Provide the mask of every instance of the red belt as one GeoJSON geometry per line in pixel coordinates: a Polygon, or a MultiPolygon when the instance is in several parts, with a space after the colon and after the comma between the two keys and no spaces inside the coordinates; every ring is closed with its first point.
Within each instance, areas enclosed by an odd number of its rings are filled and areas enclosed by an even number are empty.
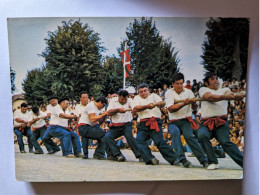
{"type": "Polygon", "coordinates": [[[85,123],[79,123],[77,127],[79,128],[81,126],[88,125],[85,123]]]}
{"type": "Polygon", "coordinates": [[[215,117],[207,118],[203,118],[201,119],[206,121],[203,124],[203,125],[208,127],[211,132],[214,128],[215,127],[217,127],[225,124],[226,123],[227,115],[224,115],[215,117]]]}
{"type": "Polygon", "coordinates": [[[154,130],[157,132],[159,132],[160,131],[157,120],[155,119],[161,119],[159,118],[151,117],[153,118],[149,118],[141,119],[140,122],[146,122],[145,126],[146,124],[146,126],[150,126],[150,130],[156,129],[154,130]]]}
{"type": "Polygon", "coordinates": [[[23,127],[19,127],[19,132],[20,130],[23,134],[25,129],[23,127]]]}
{"type": "Polygon", "coordinates": [[[112,123],[108,126],[111,127],[120,127],[125,125],[126,124],[128,123],[112,123]]]}
{"type": "Polygon", "coordinates": [[[190,117],[185,117],[187,118],[179,119],[174,119],[169,121],[172,122],[173,122],[181,120],[186,119],[188,120],[193,130],[194,129],[195,130],[199,128],[198,124],[190,117]]]}

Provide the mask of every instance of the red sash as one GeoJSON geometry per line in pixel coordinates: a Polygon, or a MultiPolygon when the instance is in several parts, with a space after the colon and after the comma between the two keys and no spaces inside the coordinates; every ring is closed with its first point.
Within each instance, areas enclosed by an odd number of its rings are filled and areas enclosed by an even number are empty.
{"type": "Polygon", "coordinates": [[[203,124],[203,125],[208,127],[211,132],[214,128],[215,127],[217,127],[225,124],[226,122],[227,115],[221,115],[223,116],[219,116],[210,118],[205,118],[201,119],[206,121],[203,124]]]}
{"type": "Polygon", "coordinates": [[[20,130],[23,134],[24,132],[24,128],[23,127],[19,127],[19,132],[20,130]]]}
{"type": "Polygon", "coordinates": [[[149,118],[141,119],[140,122],[146,122],[145,126],[146,124],[146,126],[150,126],[150,130],[154,130],[153,129],[157,132],[159,132],[160,131],[157,120],[155,120],[160,118],[151,117],[153,118],[149,118]]]}
{"type": "Polygon", "coordinates": [[[120,127],[125,125],[127,123],[113,123],[113,122],[109,125],[110,129],[112,127],[120,127]]]}
{"type": "MultiPolygon", "coordinates": [[[[190,117],[185,117],[187,118],[182,118],[185,119],[187,119],[189,122],[193,130],[194,129],[195,130],[199,128],[198,124],[190,117]]],[[[176,120],[174,119],[172,120],[169,121],[171,122],[173,122],[181,120],[183,119],[177,119],[176,120]]]]}
{"type": "Polygon", "coordinates": [[[86,125],[86,123],[79,123],[77,126],[78,129],[80,126],[86,125]]]}

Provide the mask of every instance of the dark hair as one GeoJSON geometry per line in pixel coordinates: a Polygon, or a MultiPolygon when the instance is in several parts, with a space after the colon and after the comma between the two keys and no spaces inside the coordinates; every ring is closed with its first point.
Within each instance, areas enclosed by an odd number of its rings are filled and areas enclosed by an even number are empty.
{"type": "Polygon", "coordinates": [[[35,114],[39,112],[39,107],[37,106],[36,106],[32,107],[33,114],[34,112],[35,114]]]}
{"type": "Polygon", "coordinates": [[[123,89],[119,91],[118,94],[120,96],[127,97],[129,94],[127,90],[123,90],[123,89]]]}
{"type": "Polygon", "coordinates": [[[206,83],[209,84],[209,78],[213,78],[214,76],[218,76],[214,73],[206,73],[205,78],[202,80],[206,83]]]}
{"type": "Polygon", "coordinates": [[[149,85],[145,83],[141,83],[143,84],[139,84],[137,87],[137,91],[139,91],[140,88],[148,88],[149,90],[149,85]]]}
{"type": "Polygon", "coordinates": [[[87,94],[87,95],[89,94],[85,91],[83,91],[79,93],[79,99],[82,95],[83,94],[87,94]]]}
{"type": "Polygon", "coordinates": [[[29,106],[25,103],[23,103],[22,102],[21,107],[25,107],[24,108],[29,106]]]}
{"type": "Polygon", "coordinates": [[[184,83],[184,75],[182,73],[178,72],[179,73],[175,73],[173,76],[172,83],[176,83],[175,82],[182,79],[184,83]]]}
{"type": "Polygon", "coordinates": [[[102,104],[103,103],[107,104],[107,99],[103,96],[101,96],[97,98],[98,99],[94,101],[99,102],[100,100],[102,104]]]}

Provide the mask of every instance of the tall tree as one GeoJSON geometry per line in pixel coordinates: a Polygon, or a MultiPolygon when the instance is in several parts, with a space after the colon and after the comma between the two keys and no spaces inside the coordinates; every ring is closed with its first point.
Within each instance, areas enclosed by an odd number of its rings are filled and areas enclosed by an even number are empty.
{"type": "Polygon", "coordinates": [[[40,68],[37,68],[32,70],[31,71],[27,71],[27,74],[24,80],[23,79],[22,87],[24,91],[25,92],[24,97],[28,104],[32,105],[36,105],[42,103],[42,99],[43,100],[41,96],[38,96],[36,95],[39,89],[35,86],[37,78],[38,80],[42,72],[40,68]]]}
{"type": "Polygon", "coordinates": [[[225,80],[235,77],[239,80],[246,78],[247,68],[248,42],[249,34],[249,20],[246,18],[211,18],[206,24],[208,29],[205,33],[207,37],[202,46],[203,51],[202,60],[203,58],[202,64],[206,70],[206,73],[210,72],[214,72],[221,78],[225,80]]]}
{"type": "Polygon", "coordinates": [[[78,96],[79,92],[84,90],[95,96],[101,95],[100,91],[103,89],[103,73],[101,63],[101,52],[105,50],[101,45],[99,34],[94,32],[92,28],[87,24],[82,24],[79,20],[74,22],[71,20],[67,22],[63,21],[62,26],[58,26],[58,29],[54,32],[48,32],[48,36],[45,40],[47,45],[46,49],[42,52],[41,56],[45,58],[47,72],[50,78],[52,78],[51,83],[51,89],[52,93],[62,97],[66,96],[72,99],[78,96]]]}
{"type": "Polygon", "coordinates": [[[111,56],[113,57],[106,56],[104,59],[104,68],[103,66],[104,72],[104,83],[103,94],[112,94],[123,88],[123,68],[122,63],[120,59],[115,57],[115,55],[111,56]]]}
{"type": "MultiPolygon", "coordinates": [[[[169,40],[163,40],[163,38],[156,27],[156,25],[152,18],[146,18],[142,17],[141,19],[134,19],[134,22],[129,24],[129,26],[126,31],[126,39],[128,47],[131,53],[131,71],[134,73],[129,77],[128,82],[135,87],[139,84],[144,82],[149,84],[151,88],[157,87],[162,87],[163,84],[168,82],[171,78],[170,77],[174,72],[178,71],[177,65],[179,61],[177,57],[177,53],[178,53],[169,40]],[[166,73],[167,71],[171,71],[170,73],[166,73]]],[[[119,51],[120,52],[124,50],[124,44],[122,41],[119,51]]]]}
{"type": "Polygon", "coordinates": [[[10,66],[10,71],[11,85],[11,91],[12,93],[16,90],[15,81],[16,73],[10,66]]]}

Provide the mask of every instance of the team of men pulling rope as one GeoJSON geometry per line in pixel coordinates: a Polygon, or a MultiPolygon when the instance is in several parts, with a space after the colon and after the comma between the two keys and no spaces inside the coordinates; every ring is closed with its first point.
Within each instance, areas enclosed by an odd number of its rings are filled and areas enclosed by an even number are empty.
{"type": "Polygon", "coordinates": [[[38,107],[33,107],[31,116],[27,111],[27,104],[23,103],[20,110],[15,111],[14,116],[14,131],[17,136],[20,152],[25,153],[22,136],[25,135],[29,138],[29,152],[33,152],[33,145],[35,148],[35,154],[43,154],[43,151],[37,141],[40,136],[49,154],[53,154],[61,150],[53,141],[52,137],[60,138],[62,154],[67,157],[82,157],[80,140],[78,134],[68,130],[68,120],[77,118],[78,132],[82,139],[83,156],[84,160],[88,158],[88,139],[97,140],[98,145],[94,153],[93,158],[101,160],[113,160],[121,162],[127,160],[116,144],[115,139],[121,136],[125,137],[135,156],[141,162],[148,164],[155,165],[159,164],[159,160],[155,158],[148,146],[146,141],[151,138],[158,148],[164,159],[172,165],[177,165],[181,162],[184,167],[188,168],[192,166],[191,162],[186,159],[181,140],[181,134],[183,134],[184,138],[201,165],[209,170],[219,169],[219,165],[210,140],[215,137],[228,155],[240,166],[243,167],[243,155],[234,143],[230,142],[227,118],[227,108],[229,100],[242,100],[246,95],[232,93],[229,88],[219,88],[219,82],[217,77],[213,73],[205,77],[205,86],[200,88],[199,93],[200,98],[195,98],[192,91],[183,87],[184,77],[183,73],[175,73],[172,82],[173,88],[167,90],[165,97],[165,101],[158,95],[154,93],[150,94],[148,84],[140,84],[137,89],[139,95],[135,96],[133,100],[129,98],[127,90],[120,90],[117,97],[111,99],[106,110],[104,109],[108,102],[105,97],[100,97],[94,101],[88,102],[88,95],[85,91],[80,93],[80,102],[75,109],[75,115],[70,113],[68,109],[69,99],[65,98],[59,99],[53,96],[48,99],[50,104],[47,107],[47,116],[40,112],[38,107]],[[167,130],[172,135],[174,150],[170,149],[170,147],[163,138],[161,114],[160,108],[167,107],[170,123],[167,130]],[[198,108],[197,101],[201,101],[201,124],[199,125],[191,118],[192,112],[198,108]],[[140,122],[137,126],[137,135],[135,140],[132,134],[132,124],[133,114],[137,114],[140,122]],[[110,131],[106,132],[99,126],[105,121],[108,116],[111,117],[110,131]],[[45,118],[50,117],[49,126],[46,128],[45,118]],[[194,130],[197,130],[197,136],[194,135],[194,130]]]}

